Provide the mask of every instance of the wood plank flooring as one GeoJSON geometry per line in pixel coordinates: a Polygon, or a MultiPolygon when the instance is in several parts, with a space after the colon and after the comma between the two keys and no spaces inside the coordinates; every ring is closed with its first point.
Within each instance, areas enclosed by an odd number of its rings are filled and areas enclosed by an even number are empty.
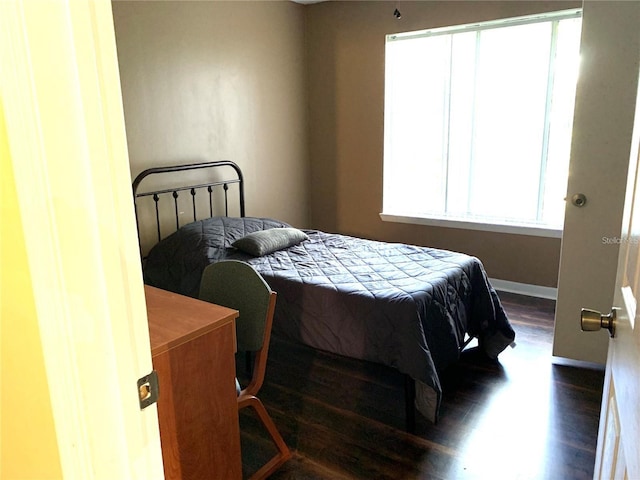
{"type": "MultiPolygon", "coordinates": [[[[418,414],[416,435],[405,433],[403,376],[393,369],[321,352],[273,338],[265,383],[259,395],[293,453],[292,459],[273,475],[273,479],[557,479],[592,479],[603,376],[603,371],[563,366],[552,363],[551,351],[554,311],[554,301],[501,293],[500,297],[516,332],[517,348],[504,350],[496,363],[486,360],[470,345],[457,364],[448,369],[442,378],[444,392],[439,423],[433,425],[418,414]]],[[[246,477],[275,451],[251,410],[245,409],[241,414],[243,469],[246,477]]]]}

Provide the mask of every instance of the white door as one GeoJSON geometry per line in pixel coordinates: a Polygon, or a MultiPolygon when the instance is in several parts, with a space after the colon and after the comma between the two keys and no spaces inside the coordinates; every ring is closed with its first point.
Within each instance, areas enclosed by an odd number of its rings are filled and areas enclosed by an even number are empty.
{"type": "Polygon", "coordinates": [[[614,298],[614,306],[616,310],[614,337],[609,340],[609,345],[603,394],[594,479],[640,479],[640,317],[637,306],[637,301],[640,296],[640,201],[639,166],[640,158],[638,154],[640,147],[640,102],[637,102],[626,195],[623,230],[619,238],[620,249],[614,298]]]}
{"type": "MultiPolygon", "coordinates": [[[[29,337],[34,356],[24,364],[42,362],[46,380],[39,382],[13,375],[17,387],[39,398],[37,416],[53,421],[55,437],[44,443],[37,427],[29,429],[32,412],[26,411],[8,392],[9,416],[26,419],[19,432],[2,445],[2,472],[11,478],[118,479],[164,479],[156,404],[141,411],[137,381],[153,369],[133,206],[111,3],[107,0],[0,0],[0,115],[3,174],[7,174],[18,211],[11,214],[21,233],[10,237],[26,260],[26,271],[13,272],[29,295],[34,312],[28,314],[34,325],[29,337]],[[44,459],[60,472],[38,470],[33,467],[44,459]]],[[[10,361],[1,368],[12,373],[23,366],[10,361]]],[[[25,317],[18,305],[9,323],[25,317]]]]}
{"type": "Polygon", "coordinates": [[[607,353],[607,335],[582,335],[578,319],[582,307],[605,311],[612,305],[619,246],[615,239],[620,235],[625,191],[620,188],[627,179],[640,54],[640,2],[584,0],[583,7],[580,74],[577,86],[565,222],[562,242],[553,351],[554,356],[595,363],[604,364],[607,353]],[[583,207],[573,206],[570,200],[572,196],[581,193],[586,195],[587,201],[583,207]]]}

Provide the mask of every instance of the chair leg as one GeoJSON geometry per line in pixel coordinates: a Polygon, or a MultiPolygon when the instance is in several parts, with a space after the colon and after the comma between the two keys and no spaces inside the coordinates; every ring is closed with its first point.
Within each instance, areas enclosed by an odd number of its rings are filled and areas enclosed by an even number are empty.
{"type": "Polygon", "coordinates": [[[279,452],[268,462],[250,477],[250,480],[259,480],[268,478],[274,472],[284,463],[291,458],[291,453],[279,432],[275,424],[269,415],[261,401],[256,396],[242,396],[238,398],[238,408],[252,407],[256,412],[272,439],[279,452]]]}

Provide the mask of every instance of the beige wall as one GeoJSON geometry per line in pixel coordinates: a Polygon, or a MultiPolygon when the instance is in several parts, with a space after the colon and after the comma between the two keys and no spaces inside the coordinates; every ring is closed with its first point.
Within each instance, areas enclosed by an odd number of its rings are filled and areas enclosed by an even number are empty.
{"type": "Polygon", "coordinates": [[[276,217],[301,227],[310,227],[388,241],[406,242],[466,252],[482,259],[490,277],[543,286],[556,286],[561,240],[557,239],[383,222],[379,216],[382,203],[384,68],[384,36],[389,33],[528,14],[548,10],[579,7],[582,2],[375,2],[326,2],[304,6],[287,1],[261,2],[189,2],[185,1],[117,2],[113,4],[132,176],[151,166],[202,160],[229,159],[238,162],[246,175],[247,215],[276,217]],[[392,15],[396,6],[403,12],[399,21],[392,15]]]}
{"type": "Polygon", "coordinates": [[[227,159],[239,164],[245,174],[247,215],[274,217],[300,227],[308,226],[308,194],[307,113],[304,38],[304,6],[289,2],[255,2],[115,1],[113,8],[132,177],[151,166],[227,159]]]}
{"type": "Polygon", "coordinates": [[[460,251],[479,256],[492,278],[545,286],[556,286],[560,251],[560,239],[555,239],[383,222],[379,217],[382,207],[384,70],[384,43],[386,34],[521,15],[550,10],[580,7],[582,2],[446,2],[328,2],[307,6],[307,36],[309,71],[311,198],[311,222],[316,228],[389,241],[400,241],[460,251]],[[392,15],[397,6],[403,17],[399,21],[392,15]]]}

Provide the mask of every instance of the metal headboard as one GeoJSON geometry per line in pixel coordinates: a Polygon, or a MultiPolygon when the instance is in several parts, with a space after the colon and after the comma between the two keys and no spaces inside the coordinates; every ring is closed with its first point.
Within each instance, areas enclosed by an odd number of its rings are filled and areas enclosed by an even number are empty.
{"type": "Polygon", "coordinates": [[[152,197],[155,205],[155,219],[158,241],[162,240],[159,202],[163,195],[169,195],[173,196],[176,230],[180,228],[178,200],[181,192],[188,191],[192,199],[193,221],[199,220],[196,205],[196,194],[204,189],[208,192],[209,217],[214,216],[214,188],[221,188],[224,193],[224,215],[228,217],[229,207],[229,200],[228,195],[229,185],[238,184],[239,196],[239,209],[241,217],[245,217],[244,181],[241,169],[236,163],[226,160],[221,161],[208,162],[150,168],[143,171],[135,178],[132,184],[133,190],[136,221],[140,251],[142,252],[141,238],[137,203],[137,199],[143,197],[152,197]],[[142,181],[152,175],[164,174],[168,173],[204,169],[220,169],[220,167],[231,167],[235,172],[235,176],[225,179],[160,189],[139,193],[138,188],[142,181]]]}

